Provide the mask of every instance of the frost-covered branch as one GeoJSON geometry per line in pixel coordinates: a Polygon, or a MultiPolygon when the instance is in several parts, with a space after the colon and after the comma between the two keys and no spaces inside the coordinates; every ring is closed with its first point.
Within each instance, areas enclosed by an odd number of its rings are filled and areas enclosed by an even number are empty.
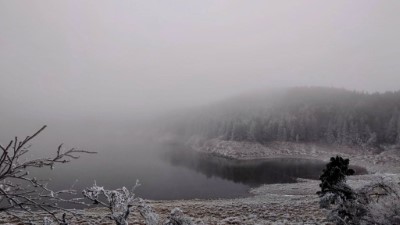
{"type": "Polygon", "coordinates": [[[135,185],[130,192],[125,186],[120,189],[112,190],[108,190],[103,187],[99,186],[95,183],[92,187],[86,188],[82,193],[85,198],[89,200],[95,205],[99,205],[105,207],[109,209],[110,213],[107,217],[116,222],[117,225],[128,225],[128,219],[131,209],[134,205],[138,203],[139,199],[135,197],[134,190],[141,184],[137,181],[135,185]]]}
{"type": "Polygon", "coordinates": [[[58,148],[55,155],[51,157],[46,157],[30,159],[24,157],[30,150],[30,144],[31,140],[38,136],[46,127],[46,125],[31,135],[21,140],[17,136],[5,146],[0,145],[0,212],[6,212],[11,214],[10,210],[22,210],[29,213],[34,214],[38,209],[46,212],[59,223],[62,224],[62,219],[58,219],[54,210],[60,210],[74,213],[59,206],[58,203],[63,202],[82,204],[81,199],[67,199],[61,196],[68,194],[76,194],[75,190],[69,189],[58,191],[54,191],[48,187],[46,181],[29,176],[29,170],[33,168],[48,168],[53,169],[56,164],[62,164],[70,162],[73,159],[78,159],[80,154],[91,154],[95,152],[72,148],[64,151],[62,143],[58,148]]]}

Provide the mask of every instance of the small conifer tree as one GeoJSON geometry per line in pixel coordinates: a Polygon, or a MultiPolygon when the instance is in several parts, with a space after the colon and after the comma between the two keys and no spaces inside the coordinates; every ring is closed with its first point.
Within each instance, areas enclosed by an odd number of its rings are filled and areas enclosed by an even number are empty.
{"type": "Polygon", "coordinates": [[[346,181],[346,176],[352,175],[356,172],[352,169],[349,169],[349,159],[344,159],[339,156],[331,157],[330,162],[326,166],[326,167],[323,171],[322,175],[320,177],[321,183],[319,186],[321,187],[321,191],[316,192],[320,197],[328,193],[333,193],[342,192],[347,200],[353,197],[350,192],[343,190],[338,190],[337,185],[346,181]]]}

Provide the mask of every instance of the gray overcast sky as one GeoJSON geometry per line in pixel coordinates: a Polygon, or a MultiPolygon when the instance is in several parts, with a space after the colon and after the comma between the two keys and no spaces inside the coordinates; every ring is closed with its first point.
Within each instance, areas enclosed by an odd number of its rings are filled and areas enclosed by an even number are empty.
{"type": "Polygon", "coordinates": [[[373,1],[365,0],[322,1],[318,0],[268,1],[186,1],[148,1],[104,1],[100,0],[86,1],[77,0],[59,1],[50,0],[32,1],[16,1],[0,0],[0,102],[4,110],[37,113],[109,113],[122,112],[133,115],[152,110],[170,109],[174,107],[201,104],[254,89],[269,87],[313,85],[343,87],[350,89],[373,91],[398,90],[400,86],[400,0],[373,1]]]}

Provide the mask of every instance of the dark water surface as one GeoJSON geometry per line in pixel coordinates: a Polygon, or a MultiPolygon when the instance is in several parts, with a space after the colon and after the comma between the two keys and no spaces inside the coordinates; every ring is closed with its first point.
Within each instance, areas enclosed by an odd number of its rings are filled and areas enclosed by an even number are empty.
{"type": "Polygon", "coordinates": [[[125,128],[121,125],[115,126],[102,126],[95,123],[86,123],[79,124],[71,122],[68,127],[66,123],[46,130],[32,145],[32,154],[45,155],[53,154],[58,144],[64,142],[66,147],[79,147],[92,151],[98,151],[97,155],[84,155],[79,159],[64,165],[60,165],[53,170],[42,170],[32,173],[39,178],[51,178],[50,187],[57,189],[63,189],[74,185],[74,189],[81,190],[85,187],[91,186],[94,182],[109,189],[118,188],[124,186],[129,188],[133,186],[138,178],[142,185],[137,190],[137,196],[148,199],[181,199],[204,198],[228,198],[244,196],[248,195],[249,188],[263,184],[295,182],[295,178],[301,178],[318,179],[325,162],[300,159],[283,159],[248,161],[239,161],[216,157],[212,157],[191,152],[179,145],[163,145],[136,129],[125,128]]]}
{"type": "MultiPolygon", "coordinates": [[[[209,177],[219,177],[237,183],[245,184],[250,187],[259,186],[263,184],[288,183],[292,183],[296,182],[296,178],[313,179],[318,179],[327,162],[317,160],[296,158],[283,158],[252,160],[238,160],[230,159],[203,154],[185,150],[179,150],[176,148],[165,153],[165,158],[173,165],[191,169],[201,173],[209,177]]],[[[356,174],[362,174],[367,173],[365,169],[358,167],[352,167],[356,172],[356,174]]]]}

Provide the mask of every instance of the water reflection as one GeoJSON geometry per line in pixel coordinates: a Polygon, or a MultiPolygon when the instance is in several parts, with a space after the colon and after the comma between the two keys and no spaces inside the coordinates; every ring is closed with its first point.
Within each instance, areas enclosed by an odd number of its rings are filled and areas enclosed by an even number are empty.
{"type": "MultiPolygon", "coordinates": [[[[220,157],[212,156],[191,151],[180,150],[174,149],[163,155],[170,163],[176,166],[180,166],[192,169],[209,177],[218,177],[238,183],[249,185],[254,187],[262,184],[285,183],[291,183],[296,182],[296,178],[314,179],[318,179],[322,171],[326,164],[325,162],[317,160],[293,158],[265,159],[263,160],[248,160],[248,161],[228,159],[220,157]]],[[[357,174],[365,174],[367,170],[357,167],[358,168],[353,167],[356,171],[357,174]]]]}

